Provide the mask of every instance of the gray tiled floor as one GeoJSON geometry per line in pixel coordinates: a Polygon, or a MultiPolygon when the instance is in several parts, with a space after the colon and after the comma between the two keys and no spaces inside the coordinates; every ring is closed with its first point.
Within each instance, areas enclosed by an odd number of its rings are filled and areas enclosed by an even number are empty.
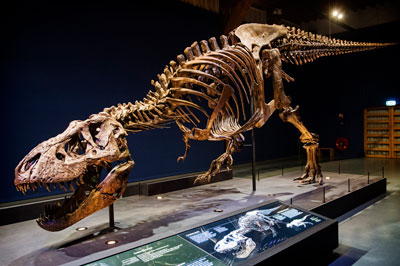
{"type": "Polygon", "coordinates": [[[370,205],[366,204],[363,209],[358,212],[353,212],[353,215],[339,223],[339,240],[340,246],[336,251],[340,257],[335,260],[331,265],[355,265],[359,266],[368,265],[400,265],[400,163],[400,159],[358,159],[356,160],[348,160],[342,163],[348,164],[360,170],[378,169],[384,166],[385,174],[388,181],[388,194],[370,205]]]}

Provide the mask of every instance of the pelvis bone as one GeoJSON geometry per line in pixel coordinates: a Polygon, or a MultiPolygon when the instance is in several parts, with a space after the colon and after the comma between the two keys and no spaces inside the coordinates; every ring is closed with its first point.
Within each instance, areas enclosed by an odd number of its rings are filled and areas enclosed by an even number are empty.
{"type": "Polygon", "coordinates": [[[66,130],[55,137],[43,142],[30,151],[16,167],[14,182],[17,188],[25,194],[28,189],[36,190],[38,186],[44,186],[47,190],[56,189],[57,185],[65,191],[70,190],[75,191],[73,195],[62,203],[46,207],[44,212],[37,221],[40,226],[49,231],[59,231],[73,224],[91,214],[113,203],[125,190],[129,172],[134,163],[130,156],[125,137],[127,133],[118,121],[107,115],[93,115],[85,121],[72,121],[66,130]],[[103,169],[108,170],[107,176],[101,182],[101,174],[103,169]],[[113,162],[118,163],[112,168],[113,162]]]}

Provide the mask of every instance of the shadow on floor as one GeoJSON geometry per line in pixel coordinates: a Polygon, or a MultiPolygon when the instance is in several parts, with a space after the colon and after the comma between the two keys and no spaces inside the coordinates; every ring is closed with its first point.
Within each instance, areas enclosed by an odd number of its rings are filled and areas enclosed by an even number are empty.
{"type": "Polygon", "coordinates": [[[368,251],[363,250],[348,246],[340,244],[338,248],[336,249],[335,250],[332,256],[333,258],[333,262],[328,265],[330,266],[349,266],[355,264],[361,257],[365,255],[368,251]]]}

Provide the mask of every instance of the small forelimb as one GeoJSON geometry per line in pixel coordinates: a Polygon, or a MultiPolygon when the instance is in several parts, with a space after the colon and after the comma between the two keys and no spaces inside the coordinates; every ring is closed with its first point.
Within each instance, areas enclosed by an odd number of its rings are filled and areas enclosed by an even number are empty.
{"type": "Polygon", "coordinates": [[[191,146],[189,144],[189,138],[187,134],[184,134],[183,136],[183,140],[185,144],[185,152],[183,156],[178,157],[177,162],[182,161],[180,160],[184,161],[186,158],[189,150],[191,146]]]}
{"type": "Polygon", "coordinates": [[[190,136],[194,135],[193,134],[193,131],[194,129],[191,130],[186,127],[181,123],[177,119],[176,123],[182,132],[184,132],[183,139],[183,140],[185,144],[185,151],[184,155],[177,158],[177,162],[181,161],[180,160],[184,161],[186,159],[188,152],[190,148],[189,141],[190,136]]]}

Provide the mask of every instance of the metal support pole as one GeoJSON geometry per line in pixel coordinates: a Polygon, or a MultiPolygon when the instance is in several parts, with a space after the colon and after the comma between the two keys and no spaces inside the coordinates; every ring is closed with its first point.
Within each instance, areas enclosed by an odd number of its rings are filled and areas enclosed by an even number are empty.
{"type": "Polygon", "coordinates": [[[370,184],[370,174],[368,170],[368,175],[367,184],[370,184]]]}
{"type": "Polygon", "coordinates": [[[348,192],[350,192],[350,177],[348,180],[348,192]]]}
{"type": "Polygon", "coordinates": [[[109,226],[110,228],[114,228],[115,227],[114,216],[114,210],[113,205],[112,203],[109,207],[109,226]]]}
{"type": "Polygon", "coordinates": [[[327,202],[326,201],[325,194],[325,185],[323,188],[323,203],[327,202]]]}
{"type": "Polygon", "coordinates": [[[255,141],[254,130],[255,129],[251,130],[252,144],[252,175],[253,191],[256,191],[256,160],[255,141]]]}
{"type": "Polygon", "coordinates": [[[293,198],[290,198],[290,203],[292,206],[293,202],[293,198]]]}
{"type": "MultiPolygon", "coordinates": [[[[253,191],[256,191],[256,159],[255,142],[255,136],[254,129],[251,130],[252,146],[252,179],[253,191]]],[[[254,101],[252,96],[251,98],[251,110],[252,116],[254,113],[254,101]]]]}
{"type": "Polygon", "coordinates": [[[384,177],[384,167],[382,167],[382,180],[384,177]]]}

